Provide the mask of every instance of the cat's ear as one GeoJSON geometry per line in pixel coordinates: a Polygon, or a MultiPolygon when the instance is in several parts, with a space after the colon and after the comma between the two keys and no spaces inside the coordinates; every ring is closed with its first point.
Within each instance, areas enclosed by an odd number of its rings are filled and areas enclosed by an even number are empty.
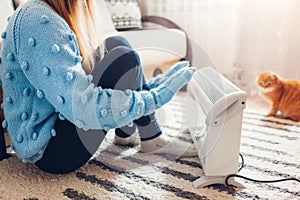
{"type": "Polygon", "coordinates": [[[277,75],[274,73],[271,74],[271,79],[274,80],[276,80],[277,79],[277,75]]]}

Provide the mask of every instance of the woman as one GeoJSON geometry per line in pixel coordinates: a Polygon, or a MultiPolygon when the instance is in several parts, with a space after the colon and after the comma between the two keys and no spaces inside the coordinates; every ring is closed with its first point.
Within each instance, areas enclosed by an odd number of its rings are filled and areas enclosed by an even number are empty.
{"type": "Polygon", "coordinates": [[[97,22],[97,18],[94,11],[95,7],[93,0],[32,0],[16,11],[10,19],[6,31],[1,35],[3,39],[3,49],[1,55],[1,75],[4,98],[3,107],[6,119],[2,126],[8,129],[13,148],[18,156],[25,162],[33,162],[42,170],[52,173],[67,173],[75,170],[88,161],[96,150],[109,129],[116,128],[115,142],[125,144],[130,142],[134,139],[132,135],[137,129],[140,135],[142,152],[149,152],[161,148],[166,142],[154,116],[154,111],[169,101],[178,90],[190,80],[195,70],[185,62],[178,63],[162,77],[154,80],[146,85],[138,55],[122,37],[112,37],[107,39],[104,46],[98,49],[99,57],[95,53],[95,47],[101,42],[101,23],[97,22]]]}

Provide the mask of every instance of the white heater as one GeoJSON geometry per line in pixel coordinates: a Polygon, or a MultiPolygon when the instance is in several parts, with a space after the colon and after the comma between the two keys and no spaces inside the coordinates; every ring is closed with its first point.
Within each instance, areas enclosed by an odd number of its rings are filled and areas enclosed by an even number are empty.
{"type": "MultiPolygon", "coordinates": [[[[246,105],[246,93],[240,89],[212,67],[204,67],[197,71],[188,85],[187,90],[189,95],[188,110],[189,131],[190,131],[194,143],[198,152],[202,167],[205,175],[193,182],[194,187],[198,188],[207,186],[213,184],[225,184],[226,175],[238,173],[238,167],[242,121],[243,115],[243,111],[246,105]]],[[[244,188],[244,186],[233,179],[230,179],[230,184],[235,186],[244,188]]]]}

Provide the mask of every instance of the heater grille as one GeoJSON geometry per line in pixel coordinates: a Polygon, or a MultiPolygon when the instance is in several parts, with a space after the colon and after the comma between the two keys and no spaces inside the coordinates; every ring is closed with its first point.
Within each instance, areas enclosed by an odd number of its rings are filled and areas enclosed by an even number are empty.
{"type": "Polygon", "coordinates": [[[237,87],[231,82],[211,67],[207,67],[198,71],[195,75],[195,79],[197,83],[208,98],[213,104],[215,103],[226,94],[230,94],[241,90],[237,87]]]}
{"type": "Polygon", "coordinates": [[[228,94],[240,91],[240,89],[238,88],[231,82],[227,79],[226,79],[222,76],[223,85],[224,93],[227,94],[228,94]]]}
{"type": "Polygon", "coordinates": [[[212,87],[211,82],[205,74],[199,71],[199,72],[195,74],[195,79],[197,83],[197,85],[201,87],[202,90],[208,98],[210,102],[214,104],[215,102],[223,96],[222,94],[217,87],[212,87]]]}

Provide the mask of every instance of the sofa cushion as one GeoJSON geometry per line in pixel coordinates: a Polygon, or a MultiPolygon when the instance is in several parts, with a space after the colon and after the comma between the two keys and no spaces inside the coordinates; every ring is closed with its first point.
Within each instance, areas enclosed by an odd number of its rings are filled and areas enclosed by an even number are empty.
{"type": "Polygon", "coordinates": [[[142,28],[141,13],[139,5],[137,0],[105,0],[112,19],[115,27],[119,31],[131,29],[140,29],[142,28]]]}

